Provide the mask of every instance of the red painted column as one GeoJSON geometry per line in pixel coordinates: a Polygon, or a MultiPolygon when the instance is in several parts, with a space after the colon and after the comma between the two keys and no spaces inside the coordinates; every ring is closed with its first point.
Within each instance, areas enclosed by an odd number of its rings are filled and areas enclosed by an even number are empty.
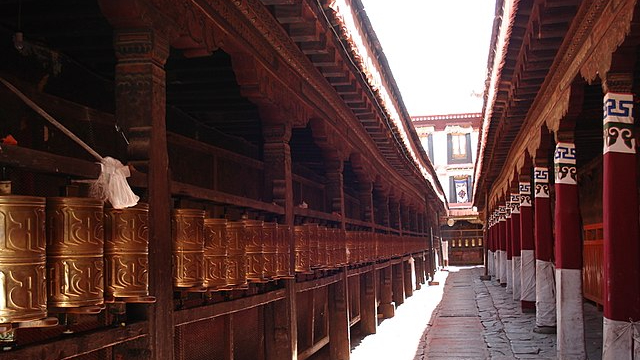
{"type": "Polygon", "coordinates": [[[556,263],[557,348],[558,359],[586,359],[582,298],[582,256],[581,227],[577,181],[576,156],[575,144],[571,142],[558,142],[554,153],[556,202],[555,209],[556,263]]]}
{"type": "Polygon", "coordinates": [[[511,202],[510,200],[511,208],[511,225],[510,229],[511,231],[510,237],[512,252],[512,275],[513,283],[512,287],[513,291],[513,299],[517,301],[520,300],[521,284],[521,270],[520,237],[520,198],[518,193],[510,193],[511,202]]]}
{"type": "Polygon", "coordinates": [[[520,208],[520,232],[521,254],[521,310],[524,312],[531,312],[535,309],[536,291],[535,256],[534,252],[533,217],[531,199],[531,187],[530,182],[519,182],[520,208]]]}
{"type": "Polygon", "coordinates": [[[493,258],[494,264],[493,268],[494,273],[493,275],[499,283],[500,271],[500,265],[499,236],[498,229],[499,219],[498,210],[494,209],[492,217],[492,234],[493,254],[493,258]]]}
{"type": "Polygon", "coordinates": [[[507,278],[506,291],[508,293],[513,293],[513,272],[512,274],[513,266],[513,248],[511,236],[511,226],[512,228],[511,211],[510,197],[507,193],[505,204],[506,218],[505,225],[506,257],[506,280],[507,278]]]}
{"type": "Polygon", "coordinates": [[[535,188],[534,209],[534,233],[536,264],[536,322],[537,330],[543,331],[547,328],[556,326],[555,282],[554,277],[553,252],[553,245],[554,241],[552,229],[551,211],[549,195],[549,169],[545,166],[539,166],[534,168],[534,184],[535,188]]]}
{"type": "Polygon", "coordinates": [[[633,95],[628,93],[608,92],[604,98],[603,206],[604,256],[604,314],[603,325],[604,349],[603,360],[640,359],[640,346],[638,339],[634,340],[634,331],[637,338],[640,330],[640,250],[638,215],[636,146],[633,130],[633,95]]]}
{"type": "Polygon", "coordinates": [[[488,276],[495,276],[494,267],[495,263],[494,258],[495,250],[493,242],[493,215],[492,213],[488,216],[487,225],[486,237],[487,236],[485,243],[488,248],[487,256],[488,276]]]}
{"type": "Polygon", "coordinates": [[[500,282],[501,286],[506,287],[507,285],[507,256],[506,233],[506,207],[503,205],[499,205],[499,211],[498,234],[499,241],[500,273],[500,282]]]}

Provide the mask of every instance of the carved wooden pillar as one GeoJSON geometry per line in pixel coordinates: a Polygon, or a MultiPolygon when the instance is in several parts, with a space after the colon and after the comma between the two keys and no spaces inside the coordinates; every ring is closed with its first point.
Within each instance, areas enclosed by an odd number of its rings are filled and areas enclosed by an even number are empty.
{"type": "Polygon", "coordinates": [[[373,183],[370,181],[361,182],[358,191],[358,197],[360,202],[361,216],[362,221],[371,223],[372,226],[375,225],[374,213],[373,212],[374,207],[373,198],[373,183]]]}
{"type": "Polygon", "coordinates": [[[329,335],[330,341],[329,345],[330,351],[330,358],[337,360],[348,360],[350,356],[349,305],[349,299],[347,285],[347,277],[346,272],[343,272],[340,281],[329,285],[328,296],[329,294],[329,335]]]}
{"type": "Polygon", "coordinates": [[[172,359],[174,355],[173,294],[171,266],[165,266],[171,263],[172,244],[170,211],[171,211],[165,117],[166,105],[165,71],[163,67],[169,54],[169,45],[167,40],[159,33],[149,28],[127,29],[120,28],[114,32],[114,45],[117,61],[115,72],[116,106],[115,114],[118,121],[126,130],[129,140],[128,152],[130,165],[148,174],[147,200],[149,204],[149,279],[150,294],[156,297],[156,303],[148,307],[149,325],[149,344],[152,359],[172,359]]]}
{"type": "Polygon", "coordinates": [[[360,278],[361,283],[360,288],[361,292],[360,297],[360,329],[363,334],[375,334],[377,331],[377,312],[376,307],[377,303],[376,294],[376,283],[375,274],[376,270],[372,270],[361,275],[360,278]]]}
{"type": "Polygon", "coordinates": [[[389,223],[391,228],[397,229],[401,231],[401,223],[400,204],[399,202],[392,199],[390,199],[389,204],[389,223]]]}
{"type": "Polygon", "coordinates": [[[379,313],[381,313],[384,318],[390,318],[394,316],[395,310],[395,306],[393,302],[392,277],[392,266],[394,265],[390,265],[380,270],[381,290],[381,296],[379,308],[379,313]]]}
{"type": "Polygon", "coordinates": [[[379,194],[379,198],[374,200],[375,209],[375,213],[377,213],[379,217],[378,221],[382,226],[386,227],[390,227],[390,199],[387,193],[375,191],[379,194]]]}
{"type": "Polygon", "coordinates": [[[263,148],[263,154],[265,166],[264,173],[264,180],[266,201],[275,203],[284,207],[285,213],[284,223],[293,227],[293,200],[291,162],[291,152],[289,142],[291,135],[291,123],[284,122],[275,124],[263,124],[262,131],[264,141],[263,148]]]}
{"type": "Polygon", "coordinates": [[[521,294],[520,295],[521,289],[520,287],[521,283],[521,272],[520,239],[520,200],[519,193],[514,189],[510,196],[511,216],[510,237],[512,252],[512,278],[513,282],[512,286],[513,292],[513,299],[519,302],[521,294]]]}
{"type": "Polygon", "coordinates": [[[549,194],[549,170],[545,159],[535,159],[534,177],[535,195],[534,214],[536,269],[536,326],[540,328],[547,327],[556,327],[556,321],[555,284],[553,269],[553,247],[554,239],[551,224],[552,224],[549,194]]]}
{"type": "Polygon", "coordinates": [[[520,211],[520,229],[521,251],[521,260],[522,264],[521,269],[521,308],[523,312],[531,312],[535,310],[536,291],[535,256],[534,252],[533,219],[531,195],[530,175],[521,175],[519,179],[520,211]]]}
{"type": "Polygon", "coordinates": [[[554,156],[556,201],[555,208],[555,223],[556,246],[555,250],[556,258],[556,282],[557,334],[558,358],[586,358],[582,298],[582,259],[581,224],[577,183],[576,150],[572,137],[568,136],[557,143],[554,156]]]}
{"type": "Polygon", "coordinates": [[[634,136],[633,97],[632,91],[633,73],[609,73],[606,78],[604,104],[603,209],[604,253],[604,323],[603,330],[605,351],[602,358],[606,360],[637,358],[640,354],[638,339],[638,323],[640,319],[640,283],[629,279],[640,279],[640,251],[638,219],[636,140],[634,136]]]}
{"type": "MultiPolygon", "coordinates": [[[[289,141],[291,137],[291,124],[287,122],[277,123],[263,124],[262,131],[264,142],[263,146],[265,195],[268,201],[272,201],[279,205],[284,207],[284,224],[294,228],[292,177],[292,162],[289,141]]],[[[270,319],[274,331],[269,332],[267,341],[273,346],[267,347],[267,359],[297,359],[297,332],[296,309],[295,279],[285,279],[285,289],[287,295],[284,300],[266,308],[265,313],[266,321],[270,319]]],[[[290,254],[295,254],[295,244],[291,235],[289,244],[290,254]]],[[[295,268],[295,259],[292,255],[289,260],[291,270],[295,268]]]]}
{"type": "Polygon", "coordinates": [[[328,199],[330,208],[330,212],[341,214],[344,218],[344,199],[343,176],[344,162],[338,158],[325,160],[326,170],[325,168],[326,186],[326,195],[328,199]]]}

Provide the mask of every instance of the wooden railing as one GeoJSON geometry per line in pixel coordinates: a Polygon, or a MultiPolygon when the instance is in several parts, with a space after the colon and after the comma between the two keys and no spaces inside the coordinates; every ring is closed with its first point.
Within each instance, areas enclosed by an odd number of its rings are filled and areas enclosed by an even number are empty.
{"type": "Polygon", "coordinates": [[[603,293],[604,285],[603,280],[604,276],[603,259],[603,227],[601,222],[597,224],[584,225],[583,230],[583,237],[584,241],[583,250],[583,296],[599,305],[603,305],[603,293]]]}

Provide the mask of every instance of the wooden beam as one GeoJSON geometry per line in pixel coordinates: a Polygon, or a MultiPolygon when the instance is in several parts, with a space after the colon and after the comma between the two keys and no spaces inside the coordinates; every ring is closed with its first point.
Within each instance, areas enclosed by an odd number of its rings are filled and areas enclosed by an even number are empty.
{"type": "Polygon", "coordinates": [[[0,352],[0,359],[4,360],[15,359],[70,359],[119,344],[131,341],[148,336],[148,329],[149,323],[144,321],[114,328],[102,329],[70,336],[66,337],[50,342],[28,346],[9,351],[0,352]]]}
{"type": "Polygon", "coordinates": [[[316,342],[311,346],[307,349],[299,354],[297,359],[300,360],[305,360],[310,357],[318,351],[329,343],[329,336],[326,336],[316,342]]]}
{"type": "Polygon", "coordinates": [[[228,204],[240,207],[249,208],[281,215],[284,215],[284,208],[277,205],[268,203],[222,192],[175,181],[171,181],[171,191],[173,195],[179,195],[191,198],[211,201],[222,204],[228,204]]]}
{"type": "Polygon", "coordinates": [[[92,161],[83,160],[65,156],[55,155],[44,151],[34,150],[20,146],[4,145],[0,145],[0,163],[4,165],[37,172],[55,174],[76,176],[84,178],[97,179],[100,173],[100,165],[92,161]]]}
{"type": "Polygon", "coordinates": [[[242,298],[236,300],[226,301],[209,305],[193,308],[184,309],[174,312],[174,320],[175,326],[179,326],[234,313],[270,303],[276,301],[284,299],[286,291],[280,288],[279,290],[242,298]]]}
{"type": "Polygon", "coordinates": [[[299,293],[320,288],[325,287],[338,281],[341,279],[341,274],[336,274],[331,276],[311,281],[301,282],[295,284],[295,289],[296,293],[299,293]]]}

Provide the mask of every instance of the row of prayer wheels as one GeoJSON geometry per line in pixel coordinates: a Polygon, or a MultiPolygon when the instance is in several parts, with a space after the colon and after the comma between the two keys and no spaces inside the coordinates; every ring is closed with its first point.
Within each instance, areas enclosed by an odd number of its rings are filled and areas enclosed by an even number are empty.
{"type": "Polygon", "coordinates": [[[388,234],[374,233],[367,231],[344,231],[339,229],[323,227],[316,224],[297,225],[294,229],[295,251],[295,272],[309,273],[316,269],[328,269],[348,265],[356,265],[401,256],[405,254],[423,251],[426,247],[426,240],[422,237],[401,236],[388,234]]]}
{"type": "Polygon", "coordinates": [[[276,279],[291,277],[290,254],[291,231],[289,226],[257,220],[229,221],[225,219],[205,218],[205,211],[190,209],[174,209],[172,215],[173,259],[173,286],[181,290],[194,291],[225,290],[246,288],[249,282],[265,282],[276,279]]]}
{"type": "Polygon", "coordinates": [[[48,198],[25,196],[8,195],[0,197],[0,325],[4,329],[23,326],[46,318],[48,312],[97,313],[103,309],[105,302],[117,301],[130,302],[154,302],[148,291],[148,207],[144,203],[129,209],[105,209],[101,200],[86,198],[60,197],[48,198]]]}

